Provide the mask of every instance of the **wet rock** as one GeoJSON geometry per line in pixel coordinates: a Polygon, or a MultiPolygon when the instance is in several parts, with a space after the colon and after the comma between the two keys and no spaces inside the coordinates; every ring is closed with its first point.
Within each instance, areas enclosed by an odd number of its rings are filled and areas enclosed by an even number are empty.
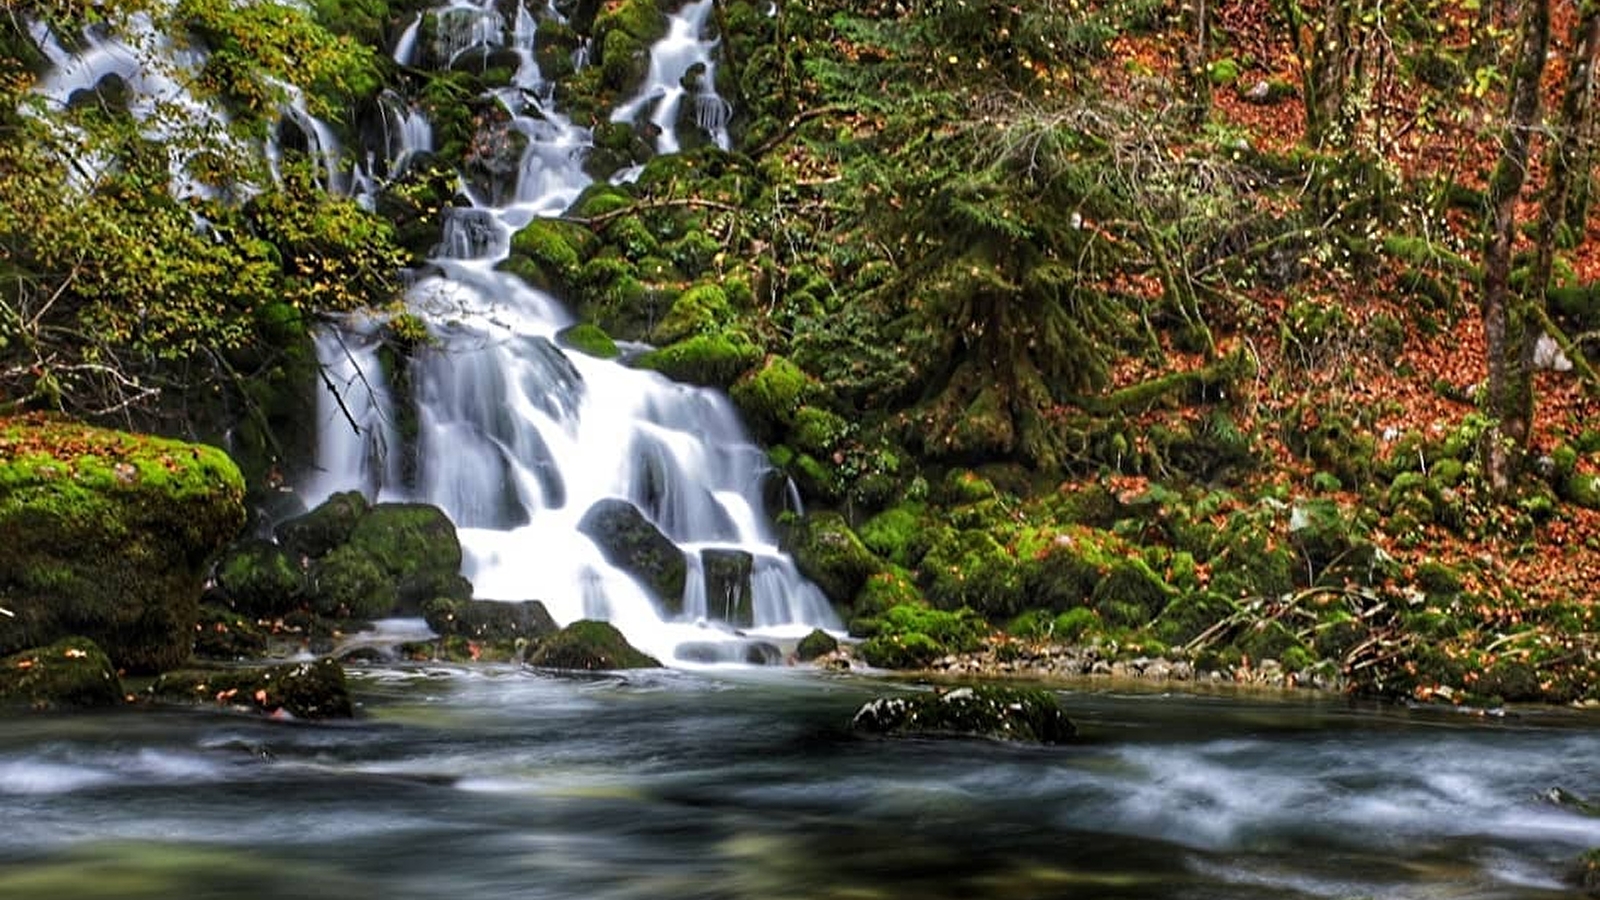
{"type": "Polygon", "coordinates": [[[370,510],[370,505],[364,496],[355,490],[333,495],[310,512],[279,524],[275,530],[278,543],[290,554],[313,558],[321,557],[348,541],[356,523],[370,510]]]}
{"type": "Polygon", "coordinates": [[[675,657],[681,661],[704,664],[730,663],[761,666],[781,665],[783,661],[782,651],[775,645],[765,641],[744,640],[720,642],[690,642],[678,645],[675,649],[675,657]]]}
{"type": "Polygon", "coordinates": [[[1068,741],[1076,735],[1076,728],[1061,708],[1054,694],[1043,690],[980,686],[908,696],[878,698],[862,706],[852,721],[852,728],[868,733],[901,736],[977,737],[1011,741],[1054,744],[1068,741]]]}
{"type": "Polygon", "coordinates": [[[259,658],[267,654],[268,637],[255,621],[232,610],[212,604],[202,604],[195,628],[194,654],[197,658],[232,661],[259,658]]]}
{"type": "Polygon", "coordinates": [[[303,719],[351,718],[353,710],[343,667],[336,661],[324,658],[316,661],[269,667],[179,670],[161,675],[149,690],[149,697],[156,702],[219,706],[225,708],[303,719]]]}
{"type": "Polygon", "coordinates": [[[279,545],[261,539],[251,539],[231,545],[216,565],[214,599],[224,602],[243,615],[255,617],[271,617],[281,615],[297,608],[306,601],[307,576],[296,560],[279,545]]]}
{"type": "Polygon", "coordinates": [[[508,602],[488,600],[459,600],[441,597],[423,603],[422,614],[429,627],[442,637],[462,636],[473,640],[499,642],[540,639],[556,633],[559,627],[541,601],[508,602]]]}
{"type": "Polygon", "coordinates": [[[110,706],[123,702],[123,690],[112,663],[104,652],[93,642],[81,637],[69,637],[45,647],[31,649],[0,659],[0,706],[23,706],[35,709],[53,709],[110,706]]]}
{"type": "Polygon", "coordinates": [[[815,629],[801,639],[796,648],[796,657],[801,661],[812,661],[838,650],[839,643],[832,635],[820,629],[815,629]]]}
{"type": "Polygon", "coordinates": [[[533,666],[561,669],[590,670],[611,670],[660,667],[661,663],[629,644],[621,633],[609,623],[591,620],[579,620],[546,639],[528,661],[533,666]]]}
{"type": "Polygon", "coordinates": [[[753,603],[753,591],[751,580],[753,557],[746,551],[710,548],[701,551],[708,617],[738,627],[749,627],[754,624],[753,603]]]}
{"type": "Polygon", "coordinates": [[[646,518],[637,507],[625,500],[609,498],[597,502],[587,511],[579,524],[579,531],[593,540],[609,563],[627,572],[652,591],[665,610],[671,613],[681,612],[687,570],[682,551],[646,518]]]}

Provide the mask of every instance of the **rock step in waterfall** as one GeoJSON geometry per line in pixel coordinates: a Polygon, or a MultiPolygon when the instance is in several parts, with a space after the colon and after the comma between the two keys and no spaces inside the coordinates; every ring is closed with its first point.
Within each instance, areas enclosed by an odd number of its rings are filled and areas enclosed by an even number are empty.
{"type": "MultiPolygon", "coordinates": [[[[519,4],[509,23],[500,3],[457,1],[437,9],[432,47],[419,47],[418,20],[401,37],[395,57],[447,66],[463,53],[511,51],[518,64],[511,86],[491,93],[510,115],[509,129],[525,138],[521,160],[504,182],[462,187],[470,205],[451,211],[430,265],[407,292],[408,311],[426,324],[428,335],[405,360],[383,359],[380,321],[359,317],[319,336],[319,357],[342,394],[320,400],[317,473],[302,489],[308,503],[354,488],[374,500],[436,504],[456,523],[463,550],[462,570],[479,598],[540,599],[560,624],[585,618],[609,620],[641,648],[666,661],[759,661],[764,652],[734,633],[786,638],[840,625],[824,596],[778,547],[761,501],[770,463],[749,438],[726,396],[562,348],[558,335],[575,321],[559,300],[494,267],[507,256],[513,234],[536,217],[560,215],[591,181],[583,165],[593,137],[561,115],[536,60],[534,14],[519,4]],[[409,394],[393,389],[384,374],[401,365],[409,394]]],[[[612,121],[652,123],[657,153],[677,150],[679,121],[693,122],[710,142],[726,149],[728,104],[713,91],[716,41],[705,35],[711,0],[697,0],[671,16],[667,34],[651,48],[649,74],[639,91],[614,111],[612,121]],[[679,115],[686,98],[694,115],[679,115]]],[[[414,110],[400,101],[393,115],[409,135],[425,134],[414,110]]],[[[384,143],[386,152],[415,148],[416,137],[384,143]]],[[[623,169],[614,182],[638,175],[623,169]]]]}

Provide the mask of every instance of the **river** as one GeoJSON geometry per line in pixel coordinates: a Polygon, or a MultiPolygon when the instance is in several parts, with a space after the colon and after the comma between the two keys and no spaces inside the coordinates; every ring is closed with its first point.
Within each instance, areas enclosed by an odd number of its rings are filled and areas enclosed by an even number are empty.
{"type": "Polygon", "coordinates": [[[510,668],[358,670],[352,678],[361,713],[352,723],[273,722],[202,710],[144,710],[12,718],[0,732],[0,898],[641,898],[1506,898],[1572,896],[1562,880],[1582,850],[1600,845],[1600,823],[1542,798],[1554,786],[1585,794],[1600,786],[1600,720],[1564,710],[1494,717],[1364,706],[1326,695],[1283,698],[1111,691],[1094,685],[1060,693],[1083,738],[1070,746],[1026,747],[979,741],[866,739],[848,732],[852,712],[872,694],[913,689],[900,683],[792,670],[649,671],[625,676],[567,677],[510,668]]]}

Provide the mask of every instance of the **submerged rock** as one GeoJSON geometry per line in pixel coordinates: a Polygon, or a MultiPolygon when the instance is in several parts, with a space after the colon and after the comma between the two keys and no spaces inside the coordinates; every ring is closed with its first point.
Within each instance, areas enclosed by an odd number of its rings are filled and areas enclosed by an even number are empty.
{"type": "Polygon", "coordinates": [[[0,576],[0,606],[15,615],[0,619],[0,654],[80,635],[97,643],[116,666],[133,671],[155,671],[178,664],[189,657],[203,582],[211,556],[237,535],[245,520],[243,479],[228,455],[213,447],[95,428],[56,419],[0,420],[0,576]]]}
{"type": "Polygon", "coordinates": [[[343,667],[336,661],[324,658],[316,661],[276,666],[174,671],[163,674],[149,689],[150,698],[158,702],[212,705],[279,716],[307,719],[351,718],[353,710],[343,667]]]}
{"type": "Polygon", "coordinates": [[[629,644],[621,633],[610,623],[592,620],[579,620],[553,635],[544,642],[528,661],[530,665],[549,668],[587,670],[610,670],[661,667],[660,662],[629,644]]]}
{"type": "Polygon", "coordinates": [[[862,706],[852,721],[852,729],[870,733],[901,736],[977,737],[1011,741],[1052,744],[1065,742],[1076,736],[1076,728],[1061,708],[1054,694],[1044,690],[980,686],[909,696],[878,698],[862,706]]]}
{"type": "Polygon", "coordinates": [[[122,702],[123,690],[114,668],[105,653],[91,641],[80,637],[70,637],[45,647],[31,649],[0,660],[0,706],[23,706],[38,709],[109,706],[122,702]]]}

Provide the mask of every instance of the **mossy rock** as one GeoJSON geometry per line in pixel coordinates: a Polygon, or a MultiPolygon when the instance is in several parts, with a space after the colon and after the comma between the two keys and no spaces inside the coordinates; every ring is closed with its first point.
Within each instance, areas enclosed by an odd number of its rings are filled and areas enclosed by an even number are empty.
{"type": "Polygon", "coordinates": [[[832,602],[843,605],[853,599],[862,588],[868,577],[882,569],[881,562],[868,551],[841,514],[833,512],[817,512],[802,518],[788,536],[788,549],[793,555],[800,572],[817,585],[832,602]]]}
{"type": "Polygon", "coordinates": [[[832,454],[852,431],[852,424],[843,417],[831,411],[818,407],[807,405],[797,410],[793,418],[789,439],[797,449],[818,457],[826,457],[832,454]]]}
{"type": "Polygon", "coordinates": [[[234,661],[260,658],[266,655],[268,648],[268,637],[265,631],[254,619],[241,615],[233,610],[212,604],[201,604],[195,630],[194,656],[200,659],[234,661]]]}
{"type": "Polygon", "coordinates": [[[18,706],[37,710],[112,706],[123,702],[123,689],[110,659],[94,642],[82,637],[68,637],[45,647],[29,649],[0,659],[0,708],[18,706]]]}
{"type": "Polygon", "coordinates": [[[220,595],[239,613],[256,618],[272,618],[299,608],[307,599],[307,576],[297,562],[279,545],[260,539],[250,539],[230,546],[215,566],[215,577],[220,595]]]}
{"type": "Polygon", "coordinates": [[[1236,612],[1238,605],[1228,597],[1211,592],[1181,594],[1171,599],[1152,624],[1151,631],[1157,638],[1170,645],[1180,646],[1194,639],[1213,625],[1236,612]]]}
{"type": "Polygon", "coordinates": [[[348,547],[369,557],[393,583],[395,595],[395,608],[413,612],[425,601],[441,594],[459,598],[470,597],[472,587],[459,577],[463,552],[454,525],[443,511],[434,505],[416,503],[382,503],[372,506],[350,532],[348,547]]]}
{"type": "Polygon", "coordinates": [[[530,665],[548,668],[582,670],[613,670],[661,667],[659,661],[633,647],[615,627],[606,622],[590,620],[579,620],[546,639],[529,660],[530,665]]]}
{"type": "Polygon", "coordinates": [[[535,263],[561,287],[569,286],[578,275],[585,257],[591,253],[595,239],[592,232],[578,225],[547,218],[536,218],[514,234],[511,240],[511,251],[527,257],[535,263]]]}
{"type": "Polygon", "coordinates": [[[1090,605],[1099,612],[1106,622],[1115,626],[1140,627],[1146,625],[1165,609],[1172,595],[1171,588],[1141,559],[1124,559],[1112,564],[1109,570],[1096,586],[1090,597],[1090,605]]]}
{"type": "Polygon", "coordinates": [[[578,530],[593,540],[609,563],[626,572],[648,588],[664,609],[681,611],[687,573],[687,566],[681,549],[669,539],[633,504],[618,498],[607,498],[596,502],[579,521],[578,530]]]}
{"type": "Polygon", "coordinates": [[[561,347],[574,350],[599,359],[614,359],[620,354],[620,350],[614,340],[599,326],[589,323],[580,323],[563,330],[557,334],[557,342],[561,347]]]}
{"type": "Polygon", "coordinates": [[[503,642],[521,639],[538,640],[555,633],[559,627],[541,601],[506,602],[489,600],[461,600],[441,597],[425,602],[422,608],[423,617],[430,628],[443,637],[461,636],[478,641],[503,642]]]}
{"type": "Polygon", "coordinates": [[[803,662],[808,662],[833,652],[838,649],[839,644],[837,639],[821,629],[814,629],[799,641],[796,648],[796,658],[803,662]]]}
{"type": "Polygon", "coordinates": [[[722,288],[712,284],[697,284],[682,292],[675,299],[665,315],[651,331],[651,341],[660,344],[669,344],[697,335],[717,333],[733,319],[734,313],[722,288]]]}
{"type": "Polygon", "coordinates": [[[365,620],[387,616],[395,610],[398,600],[395,582],[374,557],[357,547],[347,545],[336,549],[315,563],[311,571],[310,606],[318,615],[339,619],[365,620]]]}
{"type": "Polygon", "coordinates": [[[967,737],[1031,743],[1054,744],[1067,742],[1076,736],[1077,730],[1053,693],[1040,689],[985,686],[964,686],[945,691],[936,691],[917,695],[874,699],[861,707],[852,720],[852,729],[875,734],[902,736],[967,737]]]}
{"type": "MultiPolygon", "coordinates": [[[[865,581],[851,604],[852,611],[857,618],[873,619],[900,605],[927,607],[926,599],[915,583],[910,573],[896,566],[891,566],[886,570],[872,574],[865,581]]],[[[856,629],[852,627],[852,634],[856,633],[856,629]]]]}
{"type": "Polygon", "coordinates": [[[952,609],[968,606],[988,616],[1002,618],[1013,616],[1025,607],[1024,578],[1015,558],[986,530],[951,530],[934,542],[920,563],[921,582],[930,601],[939,608],[952,609]]]}
{"type": "Polygon", "coordinates": [[[119,668],[150,672],[175,665],[189,656],[202,586],[213,555],[234,538],[245,520],[244,486],[238,469],[223,452],[211,447],[84,426],[61,419],[0,420],[0,585],[0,605],[15,615],[0,622],[0,653],[47,645],[68,636],[82,636],[96,642],[119,668]]]}
{"type": "Polygon", "coordinates": [[[361,493],[352,491],[335,494],[306,514],[279,524],[274,531],[280,545],[292,555],[317,558],[346,543],[357,522],[367,513],[371,505],[361,493]]]}
{"type": "Polygon", "coordinates": [[[352,718],[353,708],[343,667],[336,661],[325,658],[315,661],[267,667],[183,670],[164,673],[149,689],[149,697],[156,702],[209,706],[303,719],[352,718]]]}
{"type": "Polygon", "coordinates": [[[885,669],[922,669],[948,654],[949,649],[927,635],[919,633],[879,635],[870,638],[858,646],[857,652],[868,665],[885,669]]]}
{"type": "Polygon", "coordinates": [[[921,503],[906,503],[881,512],[859,526],[858,533],[865,546],[880,557],[901,566],[916,566],[927,552],[934,535],[926,520],[926,506],[921,503]]]}
{"type": "Polygon", "coordinates": [[[698,335],[645,354],[634,363],[639,368],[657,371],[673,380],[701,386],[727,388],[761,359],[760,350],[740,334],[724,332],[698,335]]]}
{"type": "Polygon", "coordinates": [[[760,367],[749,372],[731,386],[730,397],[759,439],[770,442],[786,431],[809,390],[809,381],[805,372],[784,356],[768,356],[760,367]]]}

